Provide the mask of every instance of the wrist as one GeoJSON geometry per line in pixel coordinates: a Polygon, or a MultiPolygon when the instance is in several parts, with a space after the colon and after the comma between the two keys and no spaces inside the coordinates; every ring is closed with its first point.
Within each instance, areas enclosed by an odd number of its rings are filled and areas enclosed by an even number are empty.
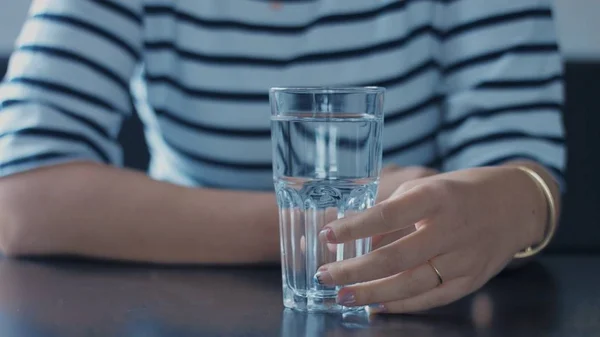
{"type": "Polygon", "coordinates": [[[545,176],[547,172],[537,166],[531,165],[520,165],[516,167],[532,182],[528,185],[534,185],[538,192],[532,207],[532,213],[534,215],[535,220],[531,229],[531,236],[525,250],[520,251],[515,257],[519,258],[532,256],[544,249],[548,245],[554,234],[557,226],[557,202],[555,198],[556,191],[552,189],[556,187],[553,180],[545,176]]]}
{"type": "Polygon", "coordinates": [[[532,227],[531,235],[529,239],[527,247],[529,247],[537,245],[543,241],[549,226],[549,217],[548,215],[549,211],[549,207],[547,199],[543,192],[534,180],[530,178],[532,187],[530,187],[535,195],[535,200],[534,204],[535,214],[534,220],[532,223],[532,227]]]}
{"type": "Polygon", "coordinates": [[[517,166],[512,166],[510,169],[515,182],[513,185],[517,190],[516,196],[517,196],[519,211],[517,221],[520,232],[519,249],[522,250],[536,245],[543,241],[548,227],[548,214],[549,206],[546,197],[538,184],[532,177],[517,166]]]}

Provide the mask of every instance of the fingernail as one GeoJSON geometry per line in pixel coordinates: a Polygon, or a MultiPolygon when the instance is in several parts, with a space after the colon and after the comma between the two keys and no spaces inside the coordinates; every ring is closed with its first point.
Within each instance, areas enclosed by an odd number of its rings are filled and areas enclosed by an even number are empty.
{"type": "Polygon", "coordinates": [[[333,280],[329,272],[325,270],[323,271],[318,271],[314,276],[314,282],[319,285],[334,285],[333,280]]]}
{"type": "Polygon", "coordinates": [[[369,314],[373,314],[382,313],[386,311],[386,309],[384,305],[382,304],[371,304],[367,306],[367,311],[369,314]]]}
{"type": "Polygon", "coordinates": [[[338,294],[337,303],[344,306],[352,305],[352,304],[356,303],[356,299],[354,293],[351,291],[350,291],[338,294]]]}
{"type": "Polygon", "coordinates": [[[336,239],[335,234],[331,228],[324,228],[324,229],[320,231],[318,236],[321,241],[324,242],[328,242],[335,243],[336,241],[336,239]]]}

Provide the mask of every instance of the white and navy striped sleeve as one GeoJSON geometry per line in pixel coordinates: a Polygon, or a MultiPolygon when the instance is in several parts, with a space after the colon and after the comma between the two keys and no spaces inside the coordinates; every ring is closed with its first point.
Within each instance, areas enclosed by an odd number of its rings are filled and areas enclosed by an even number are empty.
{"type": "Polygon", "coordinates": [[[448,171],[471,167],[497,164],[514,159],[531,159],[544,165],[562,182],[565,160],[564,134],[562,117],[563,103],[562,62],[558,47],[550,1],[541,0],[495,1],[464,0],[448,3],[442,19],[444,28],[442,47],[445,95],[442,130],[438,133],[438,145],[443,159],[442,163],[443,169],[448,171]]]}
{"type": "Polygon", "coordinates": [[[39,167],[72,161],[91,161],[119,165],[122,161],[122,151],[116,139],[123,120],[130,112],[129,81],[140,57],[141,41],[141,0],[34,0],[11,59],[6,77],[0,87],[0,176],[7,175],[39,167]]]}

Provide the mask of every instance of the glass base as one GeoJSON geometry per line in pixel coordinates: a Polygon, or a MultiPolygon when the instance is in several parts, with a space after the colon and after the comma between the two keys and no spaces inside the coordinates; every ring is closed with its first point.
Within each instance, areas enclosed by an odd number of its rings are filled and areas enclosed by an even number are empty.
{"type": "Polygon", "coordinates": [[[284,307],[294,310],[303,312],[320,313],[343,313],[364,311],[364,306],[350,307],[343,306],[337,303],[335,295],[323,297],[319,296],[304,295],[295,293],[293,290],[284,286],[283,293],[283,301],[284,307]]]}

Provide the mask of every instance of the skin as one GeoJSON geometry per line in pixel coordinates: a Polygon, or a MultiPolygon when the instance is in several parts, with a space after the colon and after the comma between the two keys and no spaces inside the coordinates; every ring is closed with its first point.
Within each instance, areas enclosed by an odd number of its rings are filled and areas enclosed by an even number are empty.
{"type": "MultiPolygon", "coordinates": [[[[365,282],[343,288],[337,299],[347,305],[374,304],[372,312],[413,312],[445,304],[476,290],[508,264],[515,252],[541,240],[545,231],[547,206],[544,196],[531,178],[513,167],[514,163],[502,167],[478,168],[441,174],[429,169],[389,167],[382,173],[379,204],[362,214],[335,221],[325,226],[320,237],[330,243],[346,242],[373,235],[376,250],[364,256],[324,266],[320,270],[321,278],[330,284],[343,285],[365,282]],[[439,269],[444,278],[444,284],[440,287],[428,259],[439,269]]],[[[0,249],[8,256],[71,254],[94,258],[176,264],[230,264],[271,263],[279,260],[277,207],[272,193],[231,191],[183,187],[153,180],[141,173],[97,164],[79,162],[38,169],[0,179],[0,249]]],[[[542,176],[552,188],[557,204],[559,193],[550,175],[536,163],[523,162],[542,176]]]]}
{"type": "Polygon", "coordinates": [[[478,289],[511,262],[515,253],[542,240],[545,234],[548,218],[548,206],[544,195],[533,179],[513,166],[523,165],[535,170],[550,186],[555,202],[559,206],[559,194],[557,185],[545,169],[532,162],[519,162],[497,167],[476,168],[425,177],[402,184],[391,197],[359,215],[334,221],[324,227],[319,236],[321,240],[330,243],[341,243],[372,236],[382,236],[382,240],[391,235],[392,239],[366,255],[322,266],[315,276],[321,284],[346,286],[338,294],[337,302],[349,306],[369,305],[370,312],[405,313],[416,312],[450,303],[478,289]],[[439,281],[437,275],[428,260],[438,269],[443,278],[443,285],[439,281]]]}
{"type": "MultiPolygon", "coordinates": [[[[202,188],[189,188],[156,181],[139,172],[86,162],[78,162],[38,169],[6,177],[0,178],[0,251],[9,256],[49,255],[64,254],[115,260],[176,264],[228,264],[275,263],[280,261],[277,205],[273,193],[221,190],[202,188]]],[[[398,186],[404,182],[424,176],[430,170],[418,168],[402,169],[389,167],[381,179],[386,186],[398,186]]],[[[383,200],[394,192],[394,188],[382,188],[381,196],[383,200]]]]}
{"type": "Polygon", "coordinates": [[[154,180],[142,173],[98,164],[79,162],[34,170],[0,179],[0,250],[10,256],[45,255],[65,254],[115,260],[177,264],[237,264],[275,262],[279,260],[278,215],[274,195],[270,193],[218,190],[203,188],[188,188],[154,180]]]}

